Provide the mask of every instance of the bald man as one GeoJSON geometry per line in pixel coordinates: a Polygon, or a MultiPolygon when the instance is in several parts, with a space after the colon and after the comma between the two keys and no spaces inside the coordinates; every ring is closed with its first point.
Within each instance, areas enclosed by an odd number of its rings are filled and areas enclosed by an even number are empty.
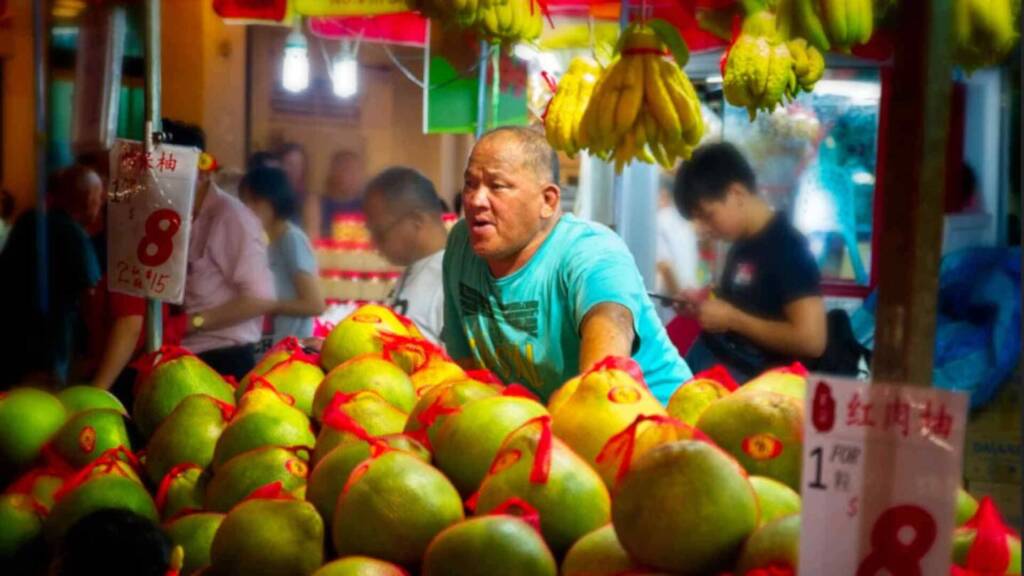
{"type": "Polygon", "coordinates": [[[606,228],[560,212],[560,189],[553,180],[554,154],[542,134],[532,129],[504,127],[484,135],[475,146],[468,163],[462,195],[465,217],[450,233],[444,260],[445,342],[448,353],[460,363],[490,369],[505,381],[526,384],[545,400],[563,383],[608,356],[633,357],[643,370],[647,384],[662,403],[692,374],[666,336],[630,252],[620,238],[606,228]]]}
{"type": "Polygon", "coordinates": [[[416,169],[392,166],[375,176],[367,185],[363,207],[369,232],[375,245],[382,255],[394,265],[405,268],[389,301],[389,305],[399,313],[409,317],[426,337],[435,343],[439,342],[443,324],[442,263],[447,234],[443,221],[444,206],[430,180],[416,169]]]}

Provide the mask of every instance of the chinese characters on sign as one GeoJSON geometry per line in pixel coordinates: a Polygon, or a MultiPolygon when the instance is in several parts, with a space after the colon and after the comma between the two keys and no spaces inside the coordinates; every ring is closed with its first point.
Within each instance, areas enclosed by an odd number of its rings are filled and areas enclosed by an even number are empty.
{"type": "Polygon", "coordinates": [[[141,143],[119,140],[113,149],[111,160],[111,180],[116,188],[132,189],[123,200],[110,202],[108,206],[108,285],[111,290],[176,303],[183,299],[187,258],[187,251],[199,154],[196,149],[167,145],[158,146],[147,155],[141,143]]]}
{"type": "Polygon", "coordinates": [[[800,561],[801,573],[870,576],[885,574],[948,574],[954,518],[955,496],[960,480],[966,409],[965,396],[933,389],[876,385],[813,375],[809,380],[805,429],[802,493],[803,501],[800,561]]]}

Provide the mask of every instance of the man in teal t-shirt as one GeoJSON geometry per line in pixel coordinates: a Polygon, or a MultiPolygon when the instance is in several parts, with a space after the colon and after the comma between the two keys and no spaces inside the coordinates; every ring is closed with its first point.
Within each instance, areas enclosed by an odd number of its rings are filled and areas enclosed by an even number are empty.
{"type": "Polygon", "coordinates": [[[609,356],[632,356],[642,368],[648,386],[663,403],[692,374],[664,332],[630,252],[620,238],[607,228],[560,213],[560,189],[553,182],[551,163],[554,154],[541,133],[525,128],[499,128],[485,135],[474,148],[466,171],[463,198],[465,217],[450,233],[443,264],[445,309],[444,341],[449,354],[462,364],[488,368],[505,381],[522,383],[546,399],[564,382],[609,356]]]}

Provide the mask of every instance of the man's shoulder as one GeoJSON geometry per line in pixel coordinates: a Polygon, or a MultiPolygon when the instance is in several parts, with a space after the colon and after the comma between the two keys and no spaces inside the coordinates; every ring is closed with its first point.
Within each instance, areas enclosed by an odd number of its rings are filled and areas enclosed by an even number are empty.
{"type": "Polygon", "coordinates": [[[627,247],[619,235],[603,224],[578,218],[570,214],[564,215],[559,225],[561,229],[559,243],[564,247],[569,245],[572,249],[558,250],[562,257],[569,260],[577,260],[581,254],[612,254],[629,251],[627,247]]]}
{"type": "Polygon", "coordinates": [[[211,192],[216,200],[211,209],[215,225],[233,228],[243,228],[247,231],[257,231],[261,226],[253,213],[237,198],[217,188],[213,188],[211,192]]]}

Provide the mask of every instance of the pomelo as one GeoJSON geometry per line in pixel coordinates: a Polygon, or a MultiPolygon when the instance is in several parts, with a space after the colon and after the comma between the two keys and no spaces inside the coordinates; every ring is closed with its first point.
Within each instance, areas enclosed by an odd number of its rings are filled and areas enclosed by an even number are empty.
{"type": "Polygon", "coordinates": [[[147,357],[150,366],[154,366],[142,379],[136,393],[132,414],[135,422],[144,436],[149,437],[163,419],[167,417],[185,397],[195,394],[207,394],[223,402],[234,405],[234,390],[220,375],[197,357],[189,354],[173,357],[174,351],[147,357]],[[164,357],[172,358],[162,362],[164,357]]]}
{"type": "Polygon", "coordinates": [[[498,391],[486,384],[472,380],[441,383],[424,392],[409,415],[404,431],[426,441],[431,446],[435,440],[437,432],[449,416],[471,401],[491,397],[498,396],[498,391]]]}
{"type": "Polygon", "coordinates": [[[607,364],[602,363],[582,376],[576,390],[552,412],[554,433],[563,440],[591,465],[595,465],[597,457],[610,438],[627,427],[640,415],[666,415],[665,409],[638,378],[639,370],[631,359],[609,359],[607,364]]]}
{"type": "Polygon", "coordinates": [[[128,416],[128,412],[120,401],[109,391],[93,386],[79,385],[66,388],[56,394],[70,416],[84,411],[98,409],[109,409],[119,411],[123,416],[128,416]]]}
{"type": "Polygon", "coordinates": [[[350,556],[326,564],[316,571],[312,576],[409,576],[405,570],[394,564],[363,556],[350,556]]]}
{"type": "Polygon", "coordinates": [[[619,484],[612,505],[612,518],[618,538],[631,557],[644,565],[686,576],[716,573],[731,566],[745,539],[753,532],[759,520],[756,495],[740,465],[726,453],[704,441],[684,440],[655,448],[634,462],[619,484]]]}
{"type": "Polygon", "coordinates": [[[275,446],[266,446],[242,453],[229,460],[216,470],[207,487],[205,502],[205,509],[218,512],[226,512],[246,498],[256,489],[274,482],[281,482],[283,490],[294,494],[299,488],[305,486],[308,473],[308,463],[297,451],[275,446]]]}
{"type": "Polygon", "coordinates": [[[523,519],[510,515],[501,514],[478,517],[466,520],[444,530],[431,542],[423,560],[421,576],[557,576],[557,565],[555,559],[537,530],[523,519]]]}
{"type": "Polygon", "coordinates": [[[417,396],[421,396],[432,387],[448,382],[465,381],[467,376],[464,370],[455,363],[442,357],[433,357],[426,364],[411,374],[410,378],[417,396]]]}
{"type": "Polygon", "coordinates": [[[322,421],[324,412],[338,392],[352,394],[363,391],[375,392],[401,412],[408,413],[416,403],[416,394],[410,378],[401,368],[387,361],[377,353],[358,357],[341,364],[328,373],[317,390],[313,403],[313,415],[316,420],[322,421]]]}
{"type": "Polygon", "coordinates": [[[60,467],[39,467],[28,471],[4,489],[6,493],[14,493],[28,495],[47,511],[53,506],[55,494],[60,488],[71,471],[60,467]]]}
{"type": "Polygon", "coordinates": [[[169,471],[159,484],[155,497],[155,501],[162,518],[166,521],[184,513],[195,512],[203,509],[207,478],[203,474],[203,469],[196,466],[187,464],[176,467],[169,471]]]}
{"type": "Polygon", "coordinates": [[[366,434],[370,436],[380,436],[401,433],[406,424],[407,415],[395,408],[373,391],[361,391],[350,396],[340,392],[336,394],[335,399],[324,412],[323,425],[317,437],[313,457],[313,464],[337,446],[359,434],[366,434]]]}
{"type": "Polygon", "coordinates": [[[32,388],[18,388],[6,393],[0,393],[0,480],[12,479],[14,475],[30,466],[39,456],[44,445],[59,431],[66,419],[66,410],[57,397],[44,391],[32,388]]]}
{"type": "Polygon", "coordinates": [[[307,576],[315,572],[323,562],[324,525],[313,506],[306,502],[288,499],[264,499],[258,498],[244,501],[233,508],[220,523],[211,546],[209,575],[214,576],[307,576]]]}
{"type": "Polygon", "coordinates": [[[406,326],[390,309],[376,305],[364,305],[353,312],[334,327],[324,342],[321,352],[321,363],[327,371],[351,359],[364,354],[382,352],[383,346],[379,333],[388,332],[404,336],[411,336],[406,326]]]}
{"type": "Polygon", "coordinates": [[[274,345],[270,350],[263,355],[253,368],[239,383],[238,388],[244,392],[254,376],[264,376],[282,362],[292,359],[318,364],[317,355],[306,352],[300,341],[294,337],[287,337],[274,345]]]}
{"type": "Polygon", "coordinates": [[[737,564],[736,576],[744,576],[759,569],[778,568],[796,570],[799,558],[800,518],[799,513],[778,518],[761,526],[750,537],[744,545],[737,564]]]}
{"type": "Polygon", "coordinates": [[[266,388],[258,388],[246,393],[236,413],[217,441],[212,462],[214,471],[234,456],[253,449],[266,446],[306,447],[312,448],[316,442],[309,419],[299,410],[291,406],[274,391],[266,388]]]}
{"type": "Polygon", "coordinates": [[[333,539],[336,551],[341,555],[365,555],[410,567],[418,566],[430,541],[443,529],[463,519],[463,505],[458,493],[442,473],[411,454],[398,451],[390,451],[359,465],[351,474],[338,499],[333,520],[333,539]]]}
{"type": "Polygon", "coordinates": [[[507,435],[530,419],[546,414],[546,410],[540,403],[524,398],[499,396],[472,401],[462,406],[459,412],[447,418],[437,433],[433,446],[435,464],[445,473],[464,496],[468,496],[477,490],[507,435]]]}
{"type": "Polygon", "coordinates": [[[779,393],[797,399],[802,404],[806,396],[807,378],[807,370],[799,363],[795,363],[791,366],[772,369],[765,372],[739,387],[738,392],[742,393],[764,391],[779,393]]]}
{"type": "Polygon", "coordinates": [[[958,488],[956,499],[956,507],[955,524],[959,527],[965,524],[977,513],[979,506],[978,501],[963,488],[958,488]]]}
{"type": "Polygon", "coordinates": [[[240,401],[245,392],[249,389],[254,382],[263,382],[270,385],[280,393],[292,399],[293,405],[307,415],[311,417],[314,396],[325,375],[318,365],[303,360],[288,358],[271,367],[266,373],[254,375],[250,373],[236,391],[236,400],[240,401]]]}
{"type": "Polygon", "coordinates": [[[748,479],[756,492],[760,513],[760,526],[782,517],[800,513],[802,504],[800,495],[788,486],[769,478],[758,476],[750,476],[748,479]]]}
{"type": "MultiPolygon", "coordinates": [[[[361,463],[375,454],[370,443],[363,440],[352,440],[333,449],[314,466],[308,478],[306,499],[315,505],[323,518],[333,518],[338,497],[345,485],[352,471],[361,463]]],[[[390,448],[411,453],[427,464],[430,460],[430,454],[422,445],[405,435],[388,435],[375,440],[390,448]]]]}
{"type": "Polygon", "coordinates": [[[97,409],[78,413],[69,419],[51,441],[54,451],[66,462],[76,468],[81,468],[96,459],[109,450],[120,447],[131,448],[124,417],[120,411],[109,409],[97,409]]]}
{"type": "Polygon", "coordinates": [[[183,516],[165,525],[164,531],[174,544],[182,547],[184,551],[184,563],[180,572],[184,576],[192,574],[198,570],[209,566],[212,543],[216,533],[225,516],[224,514],[204,512],[199,512],[183,516]]]}
{"type": "Polygon", "coordinates": [[[45,512],[41,507],[31,496],[23,494],[2,494],[0,498],[0,561],[3,561],[9,570],[11,562],[17,560],[23,562],[29,561],[29,557],[39,553],[42,541],[43,519],[45,512]]]}
{"type": "Polygon", "coordinates": [[[54,544],[60,541],[66,531],[80,519],[95,511],[106,508],[114,508],[128,510],[156,522],[160,519],[154,501],[140,482],[115,473],[92,474],[79,484],[59,493],[57,499],[44,524],[44,530],[48,541],[54,544]]]}
{"type": "Polygon", "coordinates": [[[635,576],[668,576],[661,573],[647,570],[634,562],[618,541],[613,525],[608,524],[582,537],[570,548],[563,561],[561,576],[620,576],[624,575],[635,576]]]}
{"type": "Polygon", "coordinates": [[[697,427],[711,438],[716,444],[736,458],[750,474],[765,476],[779,481],[798,491],[802,461],[803,417],[803,403],[792,397],[774,392],[758,391],[732,394],[710,405],[700,417],[697,427]]]}
{"type": "Polygon", "coordinates": [[[682,440],[699,439],[707,439],[698,430],[671,417],[663,415],[645,415],[641,414],[625,429],[611,437],[596,458],[596,470],[610,490],[614,488],[628,470],[632,463],[657,446],[682,440]]]}
{"type": "Polygon", "coordinates": [[[487,514],[511,498],[517,498],[529,504],[539,513],[542,535],[555,555],[560,556],[580,538],[610,521],[610,496],[604,483],[593,469],[560,440],[551,436],[550,416],[545,415],[528,422],[507,436],[477,494],[476,509],[477,514],[487,514]]]}
{"type": "Polygon", "coordinates": [[[578,387],[581,380],[581,376],[576,376],[566,382],[551,395],[548,400],[547,405],[548,410],[553,413],[557,410],[574,394],[578,387]]]}
{"type": "Polygon", "coordinates": [[[680,387],[670,398],[667,410],[669,415],[689,425],[694,426],[702,413],[710,404],[732,393],[723,384],[711,379],[693,379],[680,387]]]}
{"type": "Polygon", "coordinates": [[[151,482],[156,483],[174,466],[184,463],[192,463],[204,468],[212,462],[216,444],[234,413],[234,407],[205,394],[198,394],[187,397],[175,409],[157,428],[146,445],[147,455],[144,465],[147,475],[151,482]]]}

